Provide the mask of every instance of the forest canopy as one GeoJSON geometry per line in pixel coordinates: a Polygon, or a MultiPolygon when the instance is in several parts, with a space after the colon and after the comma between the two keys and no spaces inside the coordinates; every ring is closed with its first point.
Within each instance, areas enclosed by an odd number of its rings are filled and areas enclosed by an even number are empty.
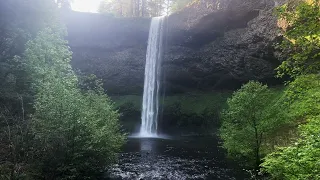
{"type": "Polygon", "coordinates": [[[190,3],[194,1],[192,0],[103,0],[100,5],[99,8],[99,12],[102,13],[111,14],[115,16],[122,17],[153,17],[158,16],[167,15],[175,11],[181,10],[181,9],[185,7],[190,3]]]}

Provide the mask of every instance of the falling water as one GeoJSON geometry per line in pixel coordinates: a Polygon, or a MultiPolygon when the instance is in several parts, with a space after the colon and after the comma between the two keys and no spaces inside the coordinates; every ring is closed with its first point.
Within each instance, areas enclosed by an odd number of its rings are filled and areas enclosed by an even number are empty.
{"type": "Polygon", "coordinates": [[[144,90],[143,94],[142,115],[142,119],[140,131],[140,136],[145,137],[152,137],[157,136],[158,121],[159,103],[159,95],[160,81],[161,65],[162,51],[163,37],[164,17],[156,17],[152,19],[150,27],[148,43],[146,59],[145,71],[144,90]]]}

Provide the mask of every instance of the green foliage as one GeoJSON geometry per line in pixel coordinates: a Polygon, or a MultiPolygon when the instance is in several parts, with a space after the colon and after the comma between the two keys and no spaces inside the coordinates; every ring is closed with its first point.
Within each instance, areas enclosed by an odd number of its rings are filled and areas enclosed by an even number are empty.
{"type": "MultiPolygon", "coordinates": [[[[59,27],[57,6],[53,0],[31,0],[26,3],[22,0],[0,1],[0,111],[0,179],[87,179],[94,176],[98,177],[105,168],[115,160],[117,152],[124,141],[124,137],[120,130],[118,121],[119,115],[110,99],[105,95],[101,86],[101,82],[92,77],[78,79],[71,68],[70,63],[72,53],[63,38],[65,31],[59,27]]],[[[63,0],[58,2],[62,3],[67,2],[63,0]]]]}
{"type": "Polygon", "coordinates": [[[279,111],[280,106],[276,103],[282,93],[277,91],[270,91],[267,86],[257,82],[250,81],[250,82],[244,85],[229,98],[227,103],[229,107],[222,112],[222,126],[220,129],[220,134],[223,141],[223,146],[231,157],[237,158],[241,158],[245,157],[250,162],[249,164],[258,168],[262,157],[265,153],[262,147],[266,145],[266,137],[277,129],[284,122],[274,114],[280,114],[279,111]]]}
{"type": "Polygon", "coordinates": [[[8,1],[1,1],[0,4],[0,74],[0,100],[6,108],[13,112],[20,111],[21,107],[17,107],[11,105],[16,104],[20,105],[20,97],[24,98],[24,101],[28,100],[26,106],[31,101],[29,87],[30,85],[25,77],[26,73],[21,63],[17,57],[22,55],[25,49],[25,43],[30,39],[42,28],[56,20],[55,11],[55,5],[53,1],[49,0],[31,0],[28,4],[23,0],[12,0],[8,1]],[[46,12],[42,10],[46,8],[46,12]]]}
{"type": "Polygon", "coordinates": [[[99,12],[104,14],[108,14],[116,16],[125,16],[126,13],[123,11],[125,11],[131,6],[126,4],[130,1],[125,1],[109,0],[105,0],[101,2],[98,9],[99,12]]]}
{"type": "Polygon", "coordinates": [[[281,47],[286,54],[290,57],[278,67],[278,76],[289,75],[296,79],[289,83],[285,95],[285,100],[282,104],[286,104],[287,110],[287,118],[299,126],[298,136],[295,140],[291,140],[286,146],[280,146],[273,152],[265,157],[262,171],[270,174],[273,179],[294,179],[298,180],[307,179],[320,179],[320,125],[320,77],[318,73],[320,69],[320,3],[318,0],[311,0],[307,1],[298,1],[298,3],[290,3],[283,6],[278,9],[279,14],[282,19],[286,21],[287,25],[285,35],[287,40],[283,42],[281,47]]]}
{"type": "Polygon", "coordinates": [[[320,112],[320,107],[319,103],[320,97],[320,92],[319,90],[320,86],[319,75],[316,75],[312,74],[310,75],[300,76],[290,83],[287,90],[286,91],[287,102],[289,103],[290,113],[293,118],[301,120],[307,119],[305,118],[310,115],[314,116],[319,114],[320,112]]]}
{"type": "Polygon", "coordinates": [[[286,39],[281,45],[282,51],[290,57],[285,61],[277,68],[278,72],[278,76],[289,75],[293,77],[306,74],[312,73],[316,73],[320,71],[320,5],[319,0],[312,0],[310,1],[304,1],[300,2],[295,6],[291,7],[287,4],[281,6],[278,10],[279,17],[283,20],[285,20],[286,26],[286,31],[284,32],[284,36],[286,39]]]}
{"type": "MultiPolygon", "coordinates": [[[[212,127],[218,125],[220,121],[220,112],[222,108],[226,105],[226,100],[231,94],[231,92],[190,92],[187,94],[179,94],[167,96],[163,98],[161,96],[160,100],[161,110],[163,107],[163,117],[167,122],[166,126],[178,128],[183,131],[184,130],[188,131],[193,130],[201,130],[202,134],[206,131],[212,133],[212,127]]],[[[130,124],[130,126],[135,126],[132,123],[138,124],[140,121],[142,98],[141,96],[133,95],[128,95],[126,96],[115,96],[111,97],[115,102],[116,107],[119,108],[122,115],[121,118],[124,122],[124,124],[130,124]]]]}
{"type": "Polygon", "coordinates": [[[171,11],[174,12],[178,11],[184,8],[189,4],[195,0],[174,0],[172,4],[171,11]]]}
{"type": "Polygon", "coordinates": [[[101,13],[113,15],[119,17],[149,17],[160,16],[162,13],[164,7],[163,6],[166,1],[152,0],[103,0],[100,4],[98,11],[101,13]]]}
{"type": "Polygon", "coordinates": [[[113,104],[110,100],[103,92],[101,87],[83,92],[78,88],[78,80],[70,65],[71,56],[71,52],[63,39],[63,31],[58,29],[46,28],[38,34],[34,40],[28,42],[26,46],[25,59],[25,63],[30,74],[30,78],[33,83],[33,87],[36,93],[34,106],[35,110],[31,120],[31,125],[36,156],[36,162],[41,164],[43,174],[46,177],[52,176],[59,179],[85,179],[95,175],[103,170],[109,164],[115,160],[115,155],[124,141],[124,137],[120,132],[118,121],[119,114],[113,108],[113,104]]]}
{"type": "Polygon", "coordinates": [[[320,121],[320,117],[318,116],[308,120],[308,124],[301,127],[302,134],[302,138],[297,141],[294,145],[287,147],[280,148],[266,157],[265,162],[261,165],[264,167],[264,171],[268,172],[275,179],[301,180],[308,179],[312,179],[316,180],[320,179],[320,140],[319,136],[320,130],[319,131],[320,121]]]}
{"type": "Polygon", "coordinates": [[[0,1],[0,150],[0,179],[33,179],[30,174],[37,174],[36,170],[29,165],[29,156],[32,151],[29,133],[29,118],[33,111],[32,103],[34,99],[29,77],[24,65],[19,57],[22,55],[25,49],[25,43],[34,36],[42,28],[55,21],[55,3],[51,0],[31,0],[27,3],[23,0],[0,1]]]}
{"type": "Polygon", "coordinates": [[[320,75],[307,75],[305,76],[300,76],[294,81],[290,83],[288,88],[285,93],[288,100],[289,107],[288,107],[290,116],[297,122],[300,123],[299,131],[300,133],[300,137],[295,143],[290,145],[290,146],[278,148],[277,150],[266,157],[265,161],[262,165],[263,167],[263,171],[268,172],[275,179],[320,179],[320,136],[320,90],[320,75]]]}
{"type": "Polygon", "coordinates": [[[113,104],[103,92],[100,84],[88,78],[80,87],[86,87],[80,91],[77,78],[70,67],[71,52],[63,39],[64,32],[57,22],[57,10],[53,0],[33,0],[28,3],[17,0],[1,2],[1,16],[0,23],[1,41],[0,48],[1,52],[0,59],[0,102],[0,138],[0,179],[36,179],[40,177],[47,178],[51,176],[55,178],[75,178],[79,176],[88,177],[103,169],[115,159],[115,153],[123,142],[124,136],[119,132],[118,113],[113,108],[113,104]],[[34,40],[28,42],[25,49],[24,44],[35,35],[37,31],[45,27],[52,27],[40,32],[34,40]],[[23,58],[19,57],[25,51],[23,58]],[[88,87],[87,84],[96,86],[88,87]]]}
{"type": "MultiPolygon", "coordinates": [[[[160,103],[164,105],[166,108],[172,106],[176,104],[180,104],[182,109],[181,109],[183,114],[194,113],[198,115],[203,113],[207,108],[211,111],[215,111],[217,109],[221,109],[225,103],[227,98],[231,95],[231,92],[190,92],[187,94],[181,94],[166,96],[162,99],[160,97],[160,103]]],[[[141,110],[142,98],[143,97],[135,95],[127,95],[125,96],[115,96],[111,97],[115,102],[117,107],[125,106],[125,104],[129,103],[133,103],[132,107],[136,110],[141,110]]]]}
{"type": "Polygon", "coordinates": [[[185,95],[167,96],[169,97],[164,99],[164,104],[169,107],[172,105],[177,104],[175,103],[181,104],[181,109],[183,114],[194,113],[199,115],[203,113],[206,109],[211,112],[214,113],[220,109],[225,105],[226,101],[226,100],[231,94],[231,92],[211,92],[207,93],[201,92],[195,92],[193,93],[189,93],[185,95]]]}
{"type": "Polygon", "coordinates": [[[100,4],[98,11],[103,14],[107,14],[119,17],[153,17],[170,14],[170,12],[173,12],[178,11],[186,7],[193,2],[195,2],[195,0],[103,0],[100,4]]]}

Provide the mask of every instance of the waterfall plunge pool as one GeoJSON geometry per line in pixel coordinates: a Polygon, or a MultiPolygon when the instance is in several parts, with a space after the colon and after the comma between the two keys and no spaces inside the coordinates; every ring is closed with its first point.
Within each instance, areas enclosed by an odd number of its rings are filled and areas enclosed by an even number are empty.
{"type": "Polygon", "coordinates": [[[130,138],[130,136],[126,144],[123,148],[123,152],[119,155],[119,159],[118,163],[112,166],[107,173],[108,177],[113,180],[185,180],[202,179],[215,180],[241,180],[246,179],[245,172],[234,162],[228,161],[225,156],[225,152],[219,146],[218,140],[213,137],[184,137],[150,138],[130,138]]]}
{"type": "Polygon", "coordinates": [[[128,141],[119,157],[118,163],[112,166],[107,173],[109,179],[116,180],[176,180],[199,179],[225,180],[238,179],[245,179],[239,167],[226,160],[224,151],[219,146],[218,140],[213,137],[208,138],[198,137],[178,138],[158,135],[159,97],[161,82],[161,66],[164,24],[165,17],[154,17],[151,22],[150,27],[146,59],[143,97],[142,106],[142,112],[140,132],[138,134],[130,136],[128,141]]]}

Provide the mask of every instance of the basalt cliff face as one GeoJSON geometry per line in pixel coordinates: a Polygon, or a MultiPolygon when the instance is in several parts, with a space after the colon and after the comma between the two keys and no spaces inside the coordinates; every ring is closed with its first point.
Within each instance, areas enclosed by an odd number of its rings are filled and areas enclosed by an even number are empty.
{"type": "MultiPolygon", "coordinates": [[[[274,7],[282,3],[268,0],[226,0],[221,3],[211,0],[201,0],[191,5],[183,10],[172,15],[167,18],[165,30],[165,43],[163,63],[163,83],[167,93],[178,93],[193,90],[216,90],[237,88],[243,83],[249,80],[258,80],[270,83],[278,83],[274,78],[274,69],[279,63],[278,53],[272,46],[282,38],[277,27],[277,20],[273,13],[274,7]]],[[[142,94],[144,78],[144,70],[150,18],[115,18],[97,14],[71,12],[64,14],[68,30],[68,40],[73,53],[73,67],[87,73],[95,74],[103,80],[105,88],[109,94],[142,94]]]]}

